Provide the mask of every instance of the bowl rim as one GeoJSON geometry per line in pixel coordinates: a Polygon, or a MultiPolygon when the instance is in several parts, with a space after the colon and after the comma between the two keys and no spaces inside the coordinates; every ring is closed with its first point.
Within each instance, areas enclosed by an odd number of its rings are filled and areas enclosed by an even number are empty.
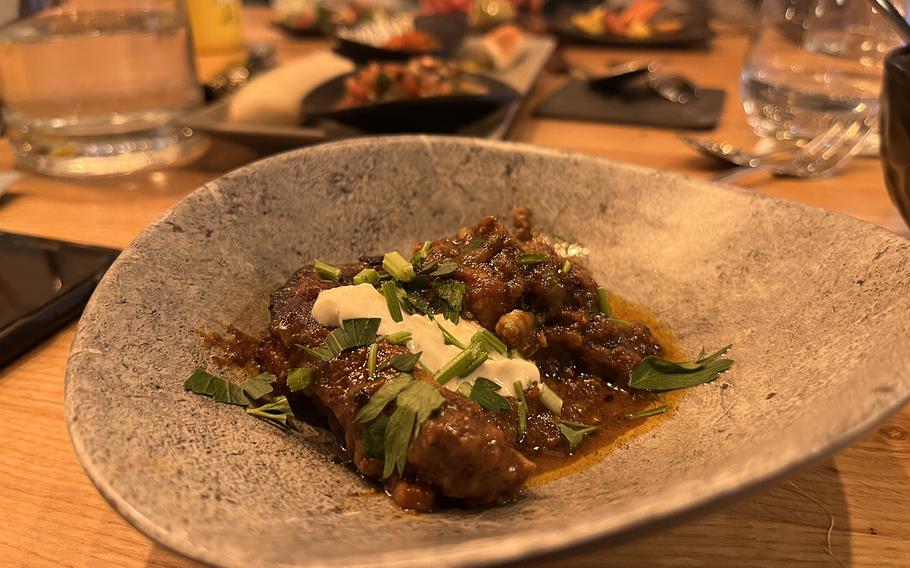
{"type": "MultiPolygon", "coordinates": [[[[800,443],[798,452],[791,444],[747,470],[715,472],[698,480],[687,480],[675,486],[673,500],[633,507],[615,516],[592,520],[587,516],[557,530],[530,535],[514,534],[494,539],[482,538],[423,550],[434,550],[434,567],[500,566],[521,559],[544,559],[634,538],[703,514],[741,497],[756,493],[777,481],[849,445],[910,402],[910,361],[892,373],[895,386],[888,402],[881,405],[878,414],[867,414],[833,436],[816,436],[800,443]]],[[[303,156],[373,145],[418,143],[422,145],[461,143],[483,149],[611,164],[636,173],[686,180],[709,192],[731,192],[763,201],[780,202],[838,217],[905,244],[906,239],[878,225],[824,209],[679,174],[594,156],[519,143],[447,136],[403,135],[366,137],[315,146],[271,156],[233,170],[191,192],[140,232],[125,251],[138,247],[165,227],[168,219],[177,210],[218,194],[221,181],[236,175],[257,174],[275,162],[298,159],[303,156]]],[[[134,507],[117,491],[92,459],[75,418],[71,391],[77,378],[71,362],[86,350],[76,349],[84,331],[84,318],[78,325],[65,374],[64,405],[67,427],[77,458],[92,482],[110,506],[139,531],[166,548],[192,559],[217,566],[242,566],[237,560],[220,556],[217,552],[195,544],[189,536],[166,530],[134,507]]],[[[426,563],[417,558],[398,560],[363,555],[346,561],[344,566],[418,567],[426,563]]],[[[104,277],[86,308],[85,314],[92,313],[108,282],[125,267],[122,255],[104,277]]],[[[302,563],[288,562],[276,566],[338,567],[338,563],[302,563]]]]}

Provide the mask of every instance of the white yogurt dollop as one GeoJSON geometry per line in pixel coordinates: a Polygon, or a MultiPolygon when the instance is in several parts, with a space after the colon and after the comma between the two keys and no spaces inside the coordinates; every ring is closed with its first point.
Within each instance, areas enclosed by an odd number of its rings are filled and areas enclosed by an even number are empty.
{"type": "MultiPolygon", "coordinates": [[[[466,345],[470,343],[472,336],[483,327],[474,322],[462,319],[456,324],[438,315],[433,321],[424,315],[402,313],[402,322],[395,322],[389,313],[385,297],[370,284],[342,286],[321,291],[313,307],[312,315],[319,324],[328,327],[339,327],[344,320],[359,318],[381,318],[378,334],[387,335],[407,330],[413,337],[406,345],[411,352],[422,352],[420,364],[431,372],[435,372],[452,359],[460,354],[462,350],[454,345],[446,345],[437,323],[466,345]]],[[[473,383],[476,378],[483,377],[499,384],[502,388],[499,393],[505,396],[514,396],[514,382],[520,381],[524,389],[540,380],[540,373],[533,362],[519,358],[511,359],[493,352],[484,363],[466,377],[453,379],[444,385],[451,390],[456,390],[462,382],[473,383]]]]}

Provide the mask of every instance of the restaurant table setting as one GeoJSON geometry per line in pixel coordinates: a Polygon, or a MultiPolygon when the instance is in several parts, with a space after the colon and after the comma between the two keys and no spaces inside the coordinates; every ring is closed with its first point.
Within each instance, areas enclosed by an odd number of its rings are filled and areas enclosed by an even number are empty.
{"type": "Polygon", "coordinates": [[[910,3],[881,0],[596,0],[34,0],[0,13],[0,408],[9,447],[0,464],[0,566],[512,566],[906,566],[910,555],[910,353],[905,346],[910,327],[910,3]]]}

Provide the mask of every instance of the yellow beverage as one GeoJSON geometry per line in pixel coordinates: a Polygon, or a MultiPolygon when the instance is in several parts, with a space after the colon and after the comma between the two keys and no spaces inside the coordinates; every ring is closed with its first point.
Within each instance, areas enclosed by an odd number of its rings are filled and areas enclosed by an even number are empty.
{"type": "Polygon", "coordinates": [[[242,33],[240,19],[241,4],[240,0],[186,0],[193,38],[193,43],[197,53],[202,54],[214,54],[232,52],[242,48],[242,33]]]}

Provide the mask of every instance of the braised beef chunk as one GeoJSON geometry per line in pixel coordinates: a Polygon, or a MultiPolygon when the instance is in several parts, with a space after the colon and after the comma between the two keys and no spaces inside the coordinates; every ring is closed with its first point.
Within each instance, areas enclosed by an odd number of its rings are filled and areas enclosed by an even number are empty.
{"type": "MultiPolygon", "coordinates": [[[[436,384],[432,377],[420,368],[414,368],[414,378],[432,383],[446,398],[441,410],[421,425],[419,435],[410,443],[404,482],[395,477],[390,482],[392,495],[401,506],[425,510],[433,507],[433,499],[427,496],[427,487],[470,504],[480,505],[505,501],[514,498],[534,469],[533,464],[514,448],[514,434],[505,431],[475,402],[436,384]]],[[[359,471],[368,476],[381,476],[384,462],[368,455],[364,446],[363,426],[355,421],[356,414],[385,382],[399,374],[395,369],[387,369],[370,378],[367,372],[367,347],[362,347],[343,352],[327,363],[317,360],[295,345],[316,347],[322,343],[329,331],[314,320],[310,312],[319,291],[337,284],[322,281],[313,269],[305,268],[297,273],[286,286],[274,294],[270,307],[271,313],[270,337],[262,342],[259,352],[259,361],[283,383],[289,368],[305,365],[317,370],[309,397],[328,417],[334,431],[359,471]]],[[[379,341],[377,360],[382,361],[407,352],[406,346],[379,341]]],[[[359,270],[361,265],[343,267],[343,283],[359,270]]]]}
{"type": "MultiPolygon", "coordinates": [[[[599,311],[596,282],[581,262],[567,262],[549,245],[534,237],[529,210],[516,210],[517,238],[495,217],[487,217],[453,237],[414,247],[427,257],[416,267],[423,287],[407,291],[403,304],[444,318],[452,308],[435,280],[419,267],[448,267],[445,286],[463,289],[460,317],[478,322],[525,358],[534,359],[544,382],[564,401],[560,418],[592,426],[623,423],[625,414],[645,408],[648,399],[628,390],[629,371],[645,356],[661,353],[661,347],[644,324],[611,319],[599,311]]],[[[400,506],[423,511],[433,508],[436,495],[454,498],[473,506],[513,500],[534,470],[536,461],[572,453],[553,416],[542,403],[537,385],[524,391],[528,407],[526,431],[518,431],[518,401],[509,395],[510,409],[494,413],[467,397],[438,385],[427,371],[418,366],[413,371],[414,380],[427,382],[442,395],[441,405],[422,423],[408,445],[404,474],[385,478],[390,493],[400,506]]],[[[365,267],[380,268],[381,258],[363,257],[359,263],[344,265],[339,283],[323,281],[311,266],[301,269],[271,298],[269,335],[260,342],[256,358],[264,369],[279,377],[278,390],[285,394],[287,369],[304,366],[314,369],[313,381],[305,396],[325,417],[359,472],[380,479],[385,465],[382,454],[368,448],[363,427],[354,417],[382,386],[399,375],[393,367],[368,377],[368,346],[347,349],[325,363],[299,347],[317,348],[332,330],[317,324],[310,311],[321,290],[351,283],[354,275],[365,267]]],[[[408,352],[406,347],[379,339],[377,362],[408,352]]],[[[394,401],[383,411],[387,416],[395,410],[394,401]]],[[[287,393],[290,399],[302,393],[287,393]]]]}

